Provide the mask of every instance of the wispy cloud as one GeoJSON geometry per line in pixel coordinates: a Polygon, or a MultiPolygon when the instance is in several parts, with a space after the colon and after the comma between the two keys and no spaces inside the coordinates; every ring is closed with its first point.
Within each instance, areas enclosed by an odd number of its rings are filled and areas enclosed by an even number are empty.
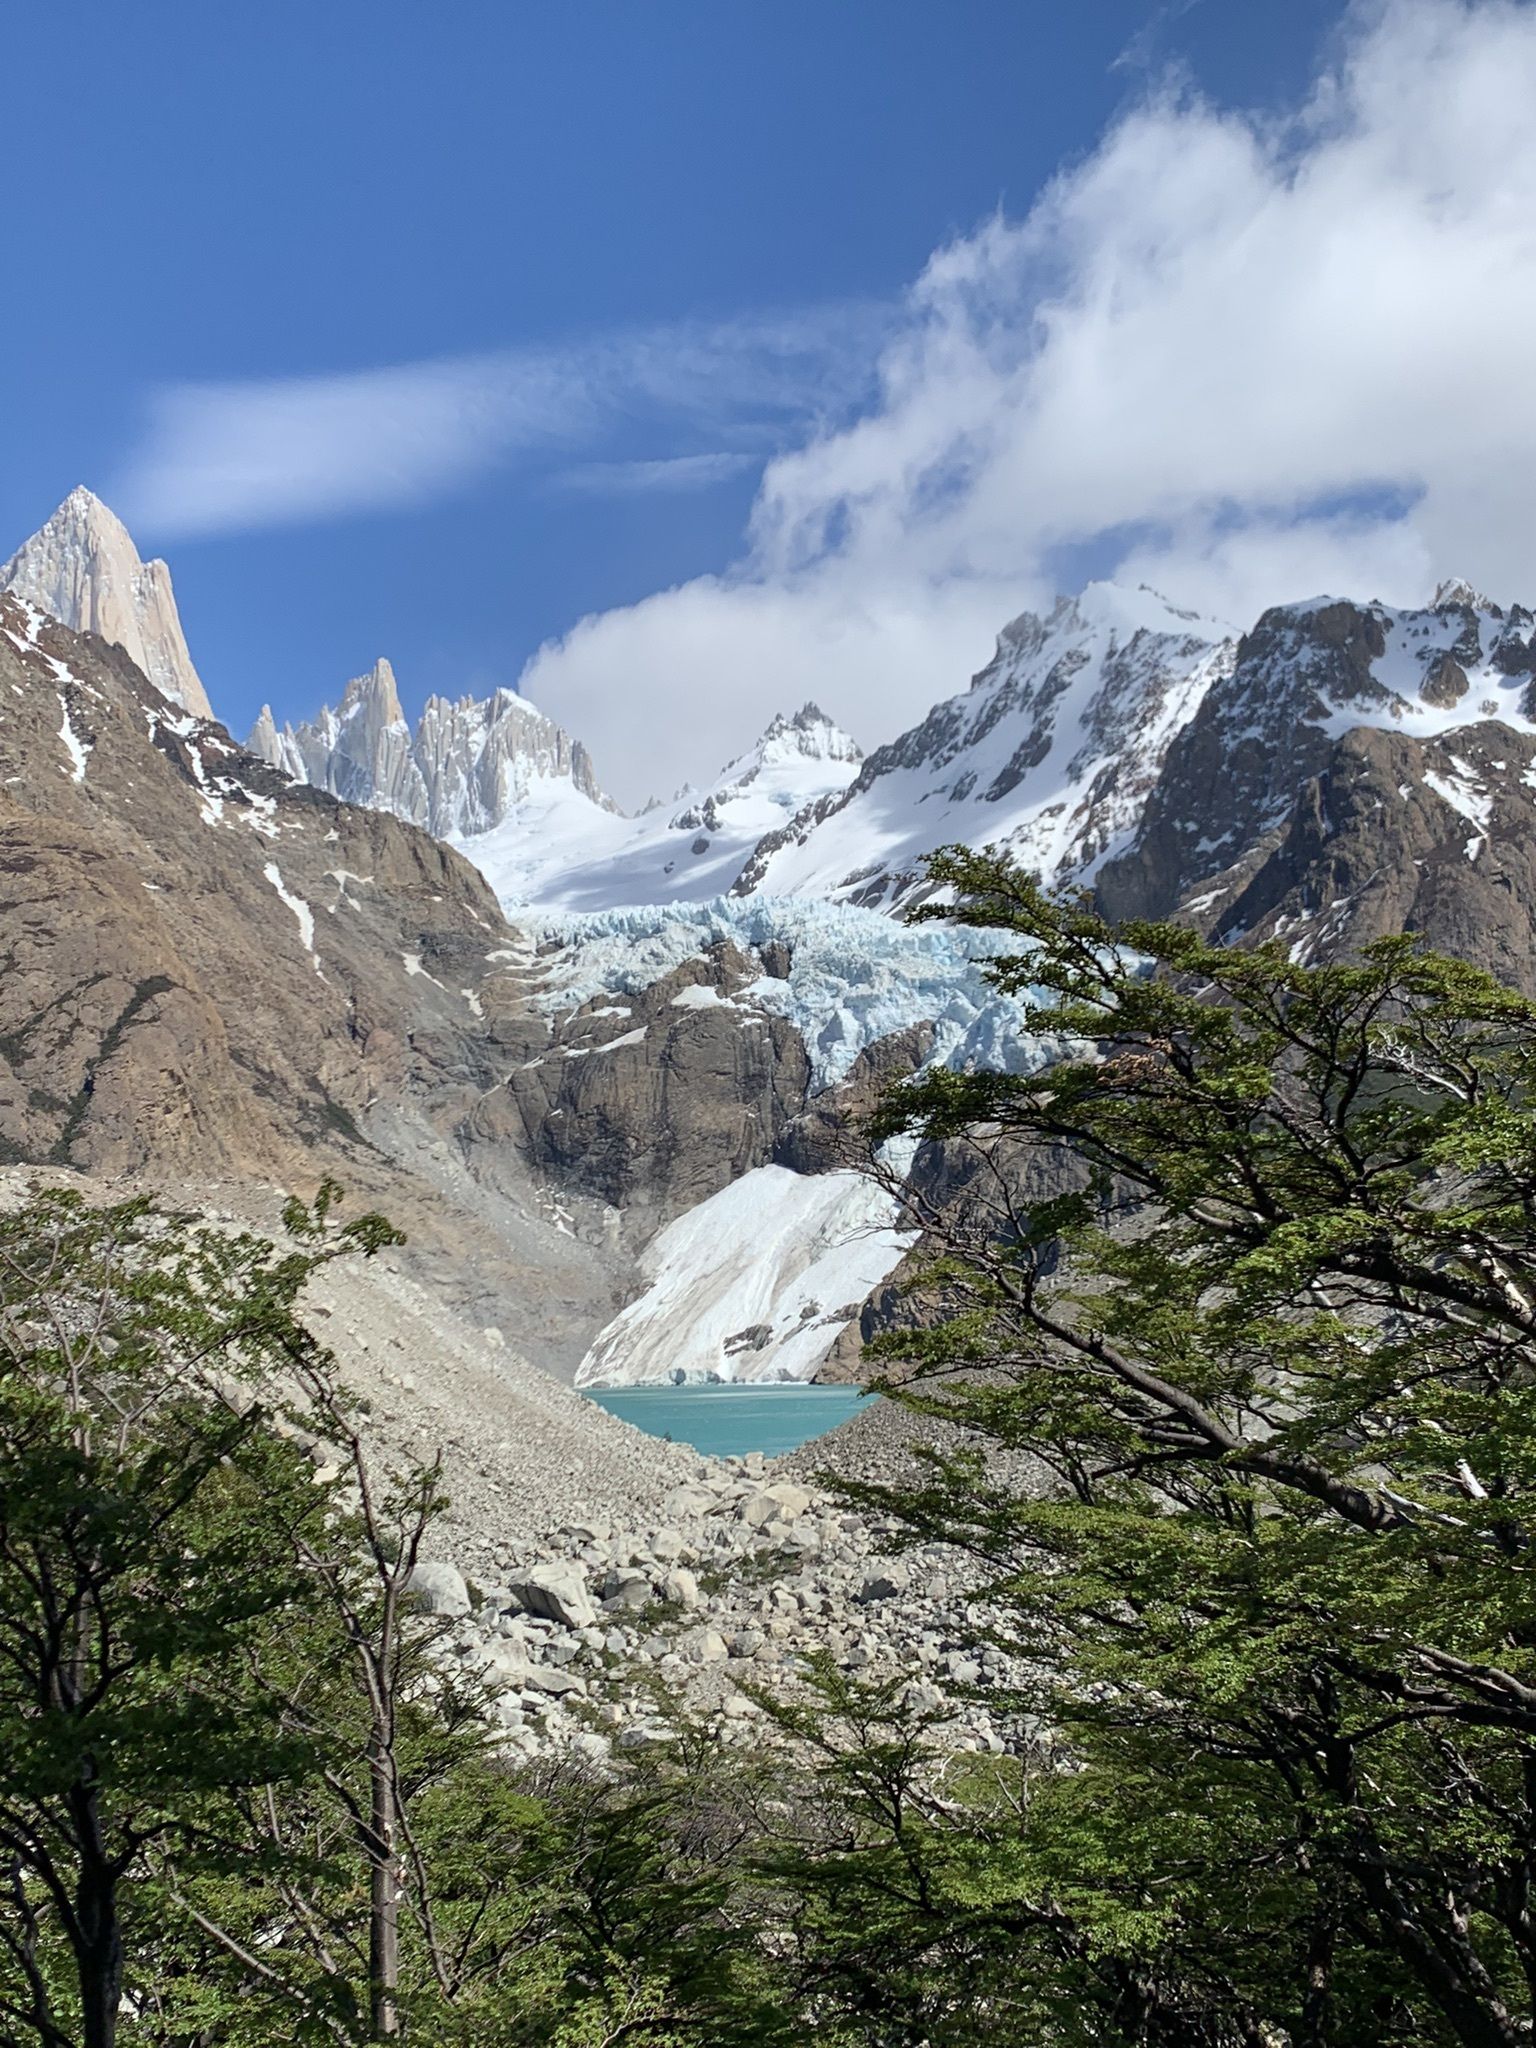
{"type": "Polygon", "coordinates": [[[1164,4],[1155,6],[1140,28],[1135,31],[1110,64],[1111,71],[1121,70],[1146,72],[1167,61],[1165,53],[1165,38],[1171,29],[1202,4],[1202,0],[1164,0],[1164,4]]]}
{"type": "Polygon", "coordinates": [[[1536,0],[1361,0],[1300,105],[1255,119],[1159,81],[1018,220],[996,218],[935,254],[902,302],[890,309],[832,308],[796,319],[680,326],[571,347],[284,384],[182,389],[163,398],[121,507],[154,536],[396,504],[448,489],[489,462],[523,460],[602,489],[698,486],[720,450],[762,449],[768,459],[736,567],[583,620],[530,661],[522,679],[532,699],[586,739],[621,797],[708,776],[777,710],[813,697],[867,744],[899,731],[985,660],[997,627],[1086,559],[1245,624],[1266,604],[1331,589],[1412,601],[1454,571],[1504,599],[1533,598],[1536,513],[1536,122],[1536,0]],[[641,444],[656,460],[623,464],[641,444]]]}
{"type": "Polygon", "coordinates": [[[761,463],[762,457],[740,452],[711,452],[647,460],[584,463],[562,471],[555,480],[564,487],[598,495],[693,491],[708,488],[737,476],[761,463]]]}
{"type": "MultiPolygon", "coordinates": [[[[631,437],[638,423],[696,445],[701,438],[760,441],[769,447],[845,417],[849,406],[869,395],[885,316],[874,306],[844,304],[793,315],[677,325],[580,340],[563,349],[520,350],[315,377],[174,386],[152,395],[146,435],[111,494],[132,523],[156,538],[298,522],[407,505],[438,497],[497,463],[567,460],[576,451],[598,452],[621,432],[631,437]]],[[[749,464],[748,456],[684,454],[647,463],[588,463],[583,487],[616,489],[694,488],[749,464]]]]}

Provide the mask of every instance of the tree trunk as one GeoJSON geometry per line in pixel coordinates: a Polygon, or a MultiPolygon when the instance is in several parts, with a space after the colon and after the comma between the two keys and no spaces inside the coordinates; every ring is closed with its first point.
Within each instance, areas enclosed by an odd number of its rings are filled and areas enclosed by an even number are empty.
{"type": "Polygon", "coordinates": [[[84,1948],[77,1957],[83,2021],[82,2036],[83,2048],[114,2048],[121,1995],[122,1953],[114,1912],[113,1920],[103,1939],[84,1948]]]}
{"type": "Polygon", "coordinates": [[[368,1745],[371,1787],[370,1956],[370,1990],[372,2033],[375,2040],[394,2039],[399,2033],[398,1996],[399,1966],[398,1923],[399,1885],[394,1782],[387,1735],[376,1727],[368,1745]]]}
{"type": "Polygon", "coordinates": [[[83,1880],[77,1894],[79,1937],[76,1946],[76,1963],[81,2001],[83,2048],[114,2048],[121,1995],[123,1959],[114,1881],[109,1877],[83,1880]]]}
{"type": "Polygon", "coordinates": [[[1419,1925],[1393,1887],[1376,1857],[1358,1866],[1363,1891],[1375,1913],[1386,1942],[1413,1973],[1464,2048],[1519,2048],[1529,2037],[1498,1998],[1478,1958],[1469,1950],[1464,1964],[1454,1963],[1419,1925]]]}
{"type": "Polygon", "coordinates": [[[77,1784],[70,1796],[80,1861],[75,1896],[75,1926],[72,1937],[81,2002],[83,2048],[114,2048],[122,1988],[123,1958],[117,1896],[117,1875],[103,1842],[97,1795],[88,1778],[77,1784]]]}
{"type": "Polygon", "coordinates": [[[1319,1899],[1306,1957],[1306,1984],[1297,2048],[1327,2048],[1330,2030],[1331,1990],[1336,1944],[1336,1924],[1331,1900],[1319,1899]]]}

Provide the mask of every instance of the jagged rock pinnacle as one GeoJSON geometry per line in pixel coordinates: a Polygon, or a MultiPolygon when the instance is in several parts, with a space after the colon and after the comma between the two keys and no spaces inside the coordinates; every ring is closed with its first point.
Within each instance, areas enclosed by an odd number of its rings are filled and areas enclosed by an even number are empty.
{"type": "Polygon", "coordinates": [[[87,488],[78,485],[44,524],[0,570],[0,587],[8,588],[75,631],[89,631],[120,647],[162,693],[198,717],[212,718],[212,708],[186,646],[167,565],[161,559],[143,562],[123,522],[87,488]]]}

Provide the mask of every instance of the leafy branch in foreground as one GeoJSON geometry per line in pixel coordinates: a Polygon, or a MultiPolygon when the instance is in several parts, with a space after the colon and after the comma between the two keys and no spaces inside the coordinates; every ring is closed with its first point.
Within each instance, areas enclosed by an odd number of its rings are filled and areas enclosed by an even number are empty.
{"type": "Polygon", "coordinates": [[[94,1208],[73,1192],[51,1191],[0,1217],[0,1841],[7,1895],[0,1916],[0,2012],[13,2035],[57,2047],[109,2048],[116,2037],[129,1967],[124,1933],[152,1871],[171,1855],[191,1869],[224,1867],[243,1847],[220,1831],[218,1815],[232,1793],[289,1782],[315,1767],[315,1748],[244,1675],[253,1648],[314,1610],[314,1590],[294,1568],[295,1546],[322,1540],[327,1508],[304,1457],[272,1430],[260,1383],[288,1355],[299,1289],[322,1262],[383,1241],[375,1218],[301,1252],[218,1231],[140,1199],[94,1208]]]}
{"type": "Polygon", "coordinates": [[[930,1072],[890,1092],[875,1137],[912,1134],[928,1146],[902,1195],[930,1256],[916,1287],[938,1319],[884,1340],[892,1392],[967,1432],[917,1488],[853,1488],[920,1535],[964,1543],[984,1570],[999,1630],[1033,1674],[1014,1703],[1060,1730],[1067,1767],[1038,1778],[1011,1896],[1068,1918],[1090,1947],[1122,1957],[1144,1990],[1109,2041],[1512,2044],[1528,2039],[1536,2004],[1536,1513],[1536,1006],[1471,968],[1391,938],[1350,963],[1304,968],[1278,946],[1232,952],[1171,924],[1109,928],[1084,905],[1054,903],[1007,861],[954,849],[931,863],[954,907],[920,912],[1016,934],[1018,953],[987,968],[1063,1056],[1029,1074],[930,1072]]]}

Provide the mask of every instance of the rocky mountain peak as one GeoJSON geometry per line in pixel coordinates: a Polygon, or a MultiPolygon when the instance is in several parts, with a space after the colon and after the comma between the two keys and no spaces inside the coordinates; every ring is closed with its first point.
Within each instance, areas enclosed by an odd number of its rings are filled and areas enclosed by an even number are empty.
{"type": "Polygon", "coordinates": [[[847,787],[816,802],[760,842],[733,885],[733,893],[828,894],[890,908],[922,887],[921,856],[949,839],[1007,845],[1025,862],[1058,881],[1082,879],[1129,838],[1173,736],[1192,715],[1209,683],[1231,665],[1234,645],[1224,626],[1173,606],[1155,591],[1096,582],[1075,597],[1059,596],[1047,613],[1020,613],[999,635],[993,659],[964,692],[937,704],[922,723],[870,755],[847,787]]]}
{"type": "Polygon", "coordinates": [[[263,703],[246,742],[247,750],[275,767],[284,767],[283,741],[269,704],[263,703]]]}
{"type": "Polygon", "coordinates": [[[1465,605],[1476,611],[1500,615],[1500,608],[1465,579],[1453,576],[1442,581],[1435,591],[1431,608],[1436,609],[1452,605],[1465,605]]]}
{"type": "Polygon", "coordinates": [[[381,727],[405,727],[406,723],[392,666],[386,658],[380,656],[367,672],[350,680],[343,695],[338,717],[342,724],[360,716],[381,727]]]}
{"type": "Polygon", "coordinates": [[[313,720],[279,730],[265,707],[247,741],[249,749],[289,776],[370,808],[386,810],[448,839],[484,833],[516,814],[537,787],[566,784],[585,803],[610,814],[617,808],[601,789],[588,751],[517,692],[502,687],[486,698],[429,696],[414,731],[406,719],[391,662],[380,657],[371,669],[349,682],[336,711],[325,705],[313,720]]]}
{"type": "Polygon", "coordinates": [[[1258,858],[1287,824],[1300,786],[1327,771],[1339,741],[1353,731],[1397,733],[1419,742],[1439,741],[1490,719],[1518,734],[1536,734],[1536,631],[1529,611],[1468,600],[1464,587],[1442,585],[1436,606],[1406,609],[1330,596],[1272,608],[1241,638],[1234,661],[1174,740],[1131,847],[1096,876],[1101,899],[1112,916],[1162,915],[1197,890],[1203,906],[1211,908],[1242,886],[1235,866],[1258,858]]]}
{"type": "Polygon", "coordinates": [[[808,701],[793,716],[775,715],[752,751],[759,761],[799,758],[857,763],[863,759],[863,752],[856,742],[813,702],[808,701]]]}
{"type": "Polygon", "coordinates": [[[10,589],[76,632],[91,632],[123,650],[161,693],[198,717],[212,718],[212,708],[187,648],[166,563],[159,559],[143,562],[122,520],[88,489],[79,485],[0,571],[0,588],[10,589]]]}

